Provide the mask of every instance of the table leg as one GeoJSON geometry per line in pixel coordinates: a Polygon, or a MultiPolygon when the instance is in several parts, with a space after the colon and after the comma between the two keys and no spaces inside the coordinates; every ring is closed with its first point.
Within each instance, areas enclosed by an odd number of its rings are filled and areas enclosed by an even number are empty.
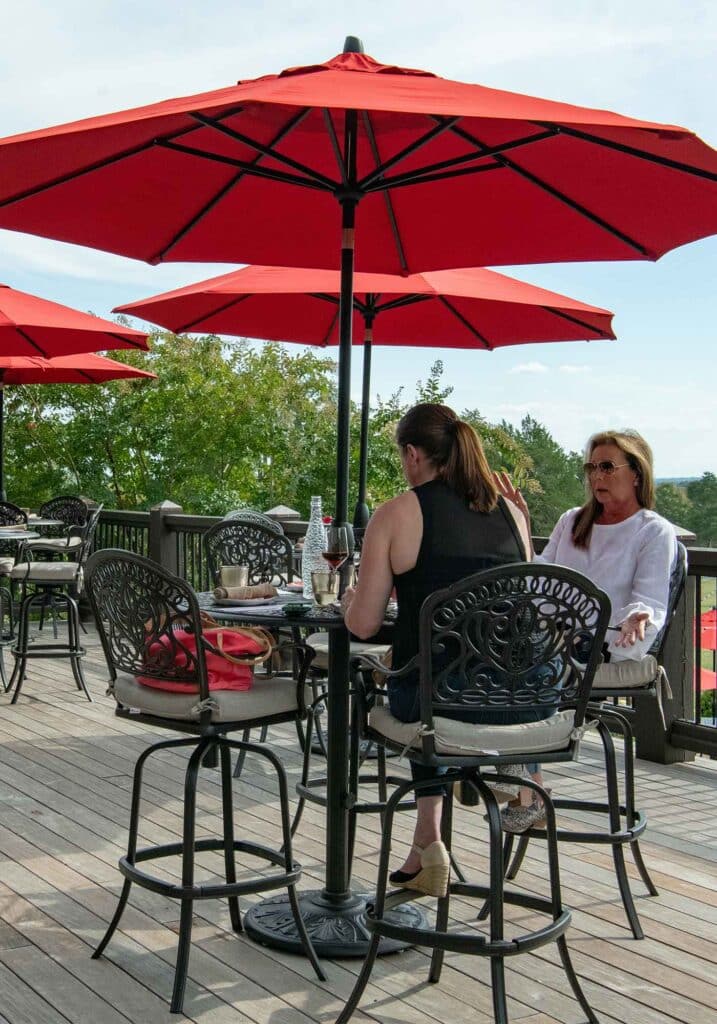
{"type": "MultiPolygon", "coordinates": [[[[372,894],[352,892],[350,885],[348,854],[348,825],[351,800],[348,784],[349,687],[349,637],[345,627],[330,630],[327,723],[328,738],[325,884],[324,889],[298,893],[303,920],[319,957],[362,957],[366,954],[371,937],[365,925],[365,906],[372,901],[372,894]]],[[[257,903],[245,916],[246,933],[262,944],[302,954],[303,950],[291,913],[287,896],[283,895],[257,903]]],[[[425,915],[418,905],[406,904],[391,913],[397,922],[409,927],[425,927],[425,915]]],[[[379,953],[390,953],[406,948],[407,943],[382,938],[379,953]]]]}

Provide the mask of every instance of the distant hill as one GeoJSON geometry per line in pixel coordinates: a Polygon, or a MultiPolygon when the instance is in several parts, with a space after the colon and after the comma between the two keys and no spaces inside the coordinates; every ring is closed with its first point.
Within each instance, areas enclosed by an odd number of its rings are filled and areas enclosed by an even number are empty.
{"type": "Polygon", "coordinates": [[[656,478],[656,485],[671,483],[680,486],[685,486],[691,482],[701,479],[700,477],[693,477],[684,478],[680,477],[662,478],[656,478]]]}

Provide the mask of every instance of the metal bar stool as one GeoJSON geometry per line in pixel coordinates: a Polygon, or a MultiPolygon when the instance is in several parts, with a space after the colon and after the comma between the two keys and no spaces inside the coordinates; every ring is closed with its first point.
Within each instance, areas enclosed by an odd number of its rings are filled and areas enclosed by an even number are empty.
{"type": "Polygon", "coordinates": [[[11,650],[15,658],[15,664],[8,688],[14,689],[11,703],[17,703],[26,674],[28,660],[50,658],[69,658],[77,687],[88,699],[92,700],[82,670],[81,660],[86,653],[80,642],[80,621],[78,601],[83,585],[83,569],[89,553],[102,509],[101,505],[94,509],[81,530],[80,544],[74,547],[74,561],[35,561],[23,560],[23,551],[19,555],[20,560],[10,571],[10,580],[21,587],[21,601],[19,614],[17,639],[11,650]],[[54,608],[65,605],[67,613],[67,642],[40,642],[30,637],[30,616],[34,607],[44,607],[48,604],[54,608]]]}
{"type": "Polygon", "coordinates": [[[576,758],[591,686],[609,619],[609,598],[584,577],[567,569],[520,563],[473,575],[426,598],[419,616],[419,653],[398,671],[388,670],[370,657],[358,660],[389,679],[417,674],[420,699],[420,720],[408,723],[395,719],[387,706],[362,704],[362,730],[364,735],[424,765],[447,770],[441,830],[444,844],[450,851],[454,784],[459,781],[476,789],[487,811],[490,863],[489,885],[449,880],[444,893],[438,895],[435,926],[410,927],[391,920],[388,911],[424,896],[406,887],[387,894],[393,816],[402,798],[437,785],[435,779],[404,782],[390,797],[386,806],[375,902],[365,920],[372,937],[367,956],[350,997],[336,1024],[347,1024],[369,980],[382,936],[433,949],[428,981],[439,982],[445,950],[490,958],[495,1024],[508,1024],[504,960],[555,942],[571,988],[590,1023],[597,1022],[573,968],[565,936],[571,920],[571,911],[562,904],[555,813],[548,791],[529,780],[524,781],[545,804],[550,893],[547,897],[505,889],[502,830],[498,802],[482,771],[496,770],[495,782],[519,781],[502,774],[502,766],[524,760],[569,761],[576,758]],[[450,899],[455,895],[488,901],[488,934],[460,925],[450,927],[450,899]],[[555,710],[551,717],[532,720],[516,715],[519,724],[491,725],[475,723],[478,710],[498,706],[514,709],[555,710]],[[507,903],[548,917],[540,927],[508,937],[504,911],[507,903]],[[587,664],[581,652],[589,648],[587,664]]]}
{"type": "Polygon", "coordinates": [[[291,677],[281,680],[256,677],[250,690],[211,689],[205,651],[215,649],[204,635],[196,596],[188,584],[146,558],[117,550],[103,550],[92,556],[87,565],[86,585],[110,674],[110,690],[117,703],[115,714],[162,729],[188,734],[188,738],[155,742],[138,757],[134,773],[127,852],[118,863],[124,881],[117,909],[93,958],[100,957],[120,923],[133,883],[180,902],[180,925],[171,1012],[182,1011],[190,951],[194,900],[226,898],[233,931],[243,932],[238,896],[287,888],[291,912],[303,949],[319,979],[326,981],[300,913],[295,887],[301,876],[301,867],[292,857],[287,775],[279,758],[267,746],[229,738],[229,733],[295,720],[304,713],[302,692],[291,677]],[[147,760],[159,750],[191,748],[185,775],[182,838],[175,842],[137,848],[143,772],[147,760]],[[279,850],[252,840],[235,838],[231,762],[232,752],[249,752],[269,763],[277,779],[283,847],[279,850]],[[222,793],[222,835],[196,839],[198,770],[219,752],[222,793]],[[224,878],[214,883],[195,880],[195,854],[210,850],[224,853],[224,878]],[[258,872],[239,882],[235,862],[236,851],[248,854],[274,870],[258,872]],[[181,882],[175,883],[155,873],[155,862],[168,857],[181,857],[181,882]]]}
{"type": "MultiPolygon", "coordinates": [[[[643,939],[644,934],[635,905],[625,864],[624,849],[629,848],[641,878],[650,896],[658,895],[641,853],[639,841],[647,826],[647,815],[636,806],[634,776],[634,734],[628,717],[606,701],[611,699],[647,697],[655,701],[662,712],[663,689],[669,694],[669,682],[660,661],[667,636],[683,593],[687,572],[687,552],[678,541],[676,559],[671,576],[665,623],[647,655],[640,660],[613,661],[599,665],[594,677],[586,718],[597,730],[602,744],[606,778],[606,800],[592,801],[581,799],[553,798],[555,808],[607,816],[607,828],[558,829],[558,842],[601,844],[610,846],[622,903],[634,938],[643,939]],[[624,749],[623,804],[620,797],[613,731],[622,735],[624,749]]],[[[520,836],[516,851],[507,873],[509,880],[517,877],[531,838],[546,839],[545,829],[531,828],[520,836]]],[[[507,862],[512,850],[514,836],[510,835],[506,837],[505,858],[507,862]]]]}

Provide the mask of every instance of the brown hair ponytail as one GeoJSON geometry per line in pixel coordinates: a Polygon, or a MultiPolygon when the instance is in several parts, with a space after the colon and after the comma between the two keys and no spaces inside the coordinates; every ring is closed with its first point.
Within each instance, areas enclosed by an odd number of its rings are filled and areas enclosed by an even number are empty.
{"type": "Polygon", "coordinates": [[[403,447],[410,444],[422,449],[436,468],[439,477],[477,511],[487,513],[497,505],[498,492],[485,456],[480,439],[472,426],[458,418],[453,410],[444,405],[433,403],[420,403],[407,412],[398,423],[396,434],[397,443],[403,447]]]}

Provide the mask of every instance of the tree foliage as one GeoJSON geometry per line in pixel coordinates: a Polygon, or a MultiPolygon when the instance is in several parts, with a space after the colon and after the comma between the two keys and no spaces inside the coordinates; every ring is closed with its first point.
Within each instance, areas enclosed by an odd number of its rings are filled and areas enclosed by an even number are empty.
{"type": "MultiPolygon", "coordinates": [[[[112,353],[112,357],[157,373],[157,381],[122,381],[96,386],[45,385],[6,388],[6,478],[9,497],[21,506],[36,506],[56,493],[81,493],[118,509],[144,509],[169,498],[191,513],[218,514],[243,506],[265,509],[282,502],[307,515],[311,493],[321,494],[328,509],[334,501],[336,392],[335,362],[314,350],[274,344],[226,343],[211,335],[194,340],[159,330],[152,335],[150,353],[112,353]]],[[[522,488],[530,505],[535,533],[548,533],[562,511],[584,501],[580,454],[564,452],[545,427],[527,415],[519,426],[489,423],[477,409],[458,410],[480,433],[491,467],[507,471],[522,488]]],[[[369,424],[368,502],[372,508],[405,488],[394,439],[396,423],[414,401],[450,402],[452,388],[443,382],[443,364],[437,359],[408,401],[402,389],[374,403],[369,424]]],[[[717,478],[709,473],[683,488],[668,483],[658,488],[658,511],[695,531],[703,543],[717,543],[717,478]]],[[[356,482],[358,467],[359,409],[351,407],[351,481],[356,482]]]]}

